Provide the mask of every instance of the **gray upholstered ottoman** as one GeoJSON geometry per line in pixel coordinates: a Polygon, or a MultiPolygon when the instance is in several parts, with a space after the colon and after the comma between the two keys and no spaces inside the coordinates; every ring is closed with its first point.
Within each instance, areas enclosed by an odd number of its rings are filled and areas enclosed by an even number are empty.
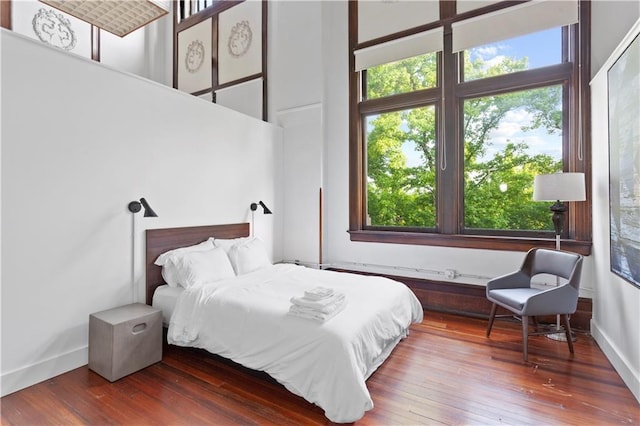
{"type": "Polygon", "coordinates": [[[89,320],[89,368],[112,382],[162,360],[162,316],[161,311],[145,304],[136,303],[91,314],[89,320]]]}

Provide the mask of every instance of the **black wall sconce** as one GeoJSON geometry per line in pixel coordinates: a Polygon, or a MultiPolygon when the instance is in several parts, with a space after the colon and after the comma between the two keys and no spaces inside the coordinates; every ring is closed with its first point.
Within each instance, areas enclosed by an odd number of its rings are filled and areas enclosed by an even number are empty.
{"type": "Polygon", "coordinates": [[[263,214],[273,214],[271,210],[262,202],[264,201],[259,201],[260,202],[256,203],[255,202],[250,204],[251,216],[251,236],[255,235],[254,234],[254,214],[255,212],[258,208],[258,206],[262,207],[263,211],[263,214]]]}
{"type": "Polygon", "coordinates": [[[254,213],[257,209],[259,204],[263,209],[263,213],[266,214],[272,214],[272,211],[261,201],[257,202],[259,203],[252,203],[250,204],[250,208],[254,213]]]}
{"type": "Polygon", "coordinates": [[[144,217],[158,217],[158,216],[148,203],[145,198],[140,198],[140,201],[131,201],[128,205],[128,210],[133,214],[131,217],[132,224],[131,243],[131,256],[132,260],[131,265],[131,279],[132,299],[132,303],[137,302],[136,275],[136,225],[135,214],[139,212],[144,208],[144,217]]]}
{"type": "Polygon", "coordinates": [[[145,199],[146,198],[142,198],[138,201],[132,201],[128,204],[128,208],[130,212],[134,213],[138,213],[144,207],[144,217],[158,217],[158,216],[145,199]]]}

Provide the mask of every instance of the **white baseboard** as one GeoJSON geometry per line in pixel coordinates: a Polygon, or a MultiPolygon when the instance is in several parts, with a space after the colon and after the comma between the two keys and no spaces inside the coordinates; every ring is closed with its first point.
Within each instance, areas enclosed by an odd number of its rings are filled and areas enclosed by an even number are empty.
{"type": "Polygon", "coordinates": [[[613,344],[606,334],[598,325],[596,321],[592,319],[591,322],[591,333],[594,338],[605,355],[611,363],[624,382],[638,401],[640,404],[640,373],[634,370],[633,366],[630,363],[620,352],[615,344],[613,344]]]}
{"type": "Polygon", "coordinates": [[[88,364],[88,345],[46,360],[33,364],[2,374],[0,381],[0,396],[4,396],[33,385],[49,379],[74,369],[88,364]]]}

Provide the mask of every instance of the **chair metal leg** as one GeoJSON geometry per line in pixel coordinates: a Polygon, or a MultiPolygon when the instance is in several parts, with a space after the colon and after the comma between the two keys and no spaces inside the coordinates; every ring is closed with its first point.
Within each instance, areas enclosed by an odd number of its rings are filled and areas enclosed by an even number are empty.
{"type": "Polygon", "coordinates": [[[565,314],[561,316],[561,317],[565,331],[567,341],[569,348],[570,353],[573,354],[574,352],[572,334],[570,327],[569,318],[569,314],[565,314]]]}
{"type": "Polygon", "coordinates": [[[488,326],[486,332],[486,336],[489,337],[492,327],[497,309],[497,305],[494,303],[493,303],[490,314],[489,319],[488,326]]]}
{"type": "Polygon", "coordinates": [[[522,335],[523,341],[523,357],[525,362],[528,361],[528,323],[529,319],[528,316],[522,316],[522,331],[523,337],[522,335]]]}

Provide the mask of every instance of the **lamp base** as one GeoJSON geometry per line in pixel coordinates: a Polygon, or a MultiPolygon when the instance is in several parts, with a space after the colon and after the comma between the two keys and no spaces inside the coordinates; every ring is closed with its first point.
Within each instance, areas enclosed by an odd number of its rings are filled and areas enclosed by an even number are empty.
{"type": "MultiPolygon", "coordinates": [[[[565,333],[564,330],[560,329],[555,333],[551,334],[547,334],[546,337],[551,340],[558,341],[567,342],[567,338],[565,333]]],[[[577,338],[572,332],[572,342],[576,342],[577,338]]]]}

